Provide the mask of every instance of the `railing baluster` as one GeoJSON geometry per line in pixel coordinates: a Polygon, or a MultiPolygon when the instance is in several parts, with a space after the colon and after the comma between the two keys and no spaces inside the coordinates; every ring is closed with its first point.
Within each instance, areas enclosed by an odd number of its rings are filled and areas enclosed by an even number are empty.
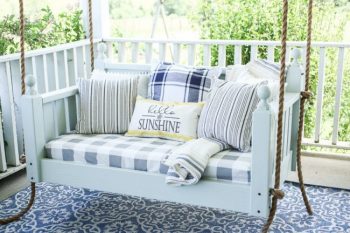
{"type": "Polygon", "coordinates": [[[250,57],[250,61],[253,61],[257,59],[258,55],[258,47],[254,45],[251,46],[250,57]]]}
{"type": "Polygon", "coordinates": [[[118,62],[123,63],[125,59],[125,42],[119,42],[118,45],[118,62]]]}
{"type": "Polygon", "coordinates": [[[316,120],[314,140],[315,142],[319,142],[320,138],[321,129],[322,111],[323,100],[324,84],[325,75],[326,57],[326,52],[324,46],[320,48],[319,60],[318,79],[317,101],[316,112],[316,120]]]}
{"type": "Polygon", "coordinates": [[[274,57],[275,47],[273,46],[268,46],[267,55],[267,60],[271,62],[274,62],[274,57]]]}
{"type": "Polygon", "coordinates": [[[195,48],[196,50],[195,44],[188,44],[187,50],[188,56],[188,65],[189,65],[193,66],[195,63],[195,48]]]}
{"type": "Polygon", "coordinates": [[[33,76],[37,78],[38,77],[37,68],[36,62],[36,58],[34,55],[32,58],[32,72],[33,76]]]}
{"type": "MultiPolygon", "coordinates": [[[[7,89],[8,99],[1,99],[6,102],[9,106],[8,111],[2,113],[4,118],[2,119],[8,124],[4,124],[4,131],[5,141],[7,141],[7,145],[5,148],[6,157],[6,161],[8,165],[17,166],[19,165],[19,156],[18,141],[16,126],[16,112],[14,99],[13,86],[10,62],[6,62],[6,67],[7,89]]],[[[5,106],[3,104],[3,112],[5,106]]]]}
{"type": "Polygon", "coordinates": [[[174,44],[173,45],[174,51],[174,55],[173,62],[178,63],[179,63],[181,55],[181,44],[176,43],[174,44]]]}
{"type": "Polygon", "coordinates": [[[114,57],[114,51],[113,44],[115,43],[111,42],[108,42],[106,43],[107,47],[107,54],[108,58],[112,60],[114,57]]]}
{"type": "Polygon", "coordinates": [[[66,87],[69,87],[70,86],[69,79],[69,73],[68,69],[69,69],[68,65],[68,61],[67,50],[64,50],[64,58],[65,74],[65,81],[66,87]]]}
{"type": "Polygon", "coordinates": [[[78,123],[80,119],[80,96],[78,94],[76,95],[75,96],[76,109],[77,123],[78,123]]]}
{"type": "Polygon", "coordinates": [[[148,64],[152,62],[153,52],[153,44],[151,43],[146,43],[145,56],[146,63],[148,64]]]}
{"type": "Polygon", "coordinates": [[[58,123],[58,119],[57,115],[58,113],[56,103],[56,102],[55,100],[52,104],[53,110],[53,115],[54,125],[54,129],[55,137],[58,137],[59,135],[58,123]]]}
{"type": "Polygon", "coordinates": [[[234,64],[241,64],[242,62],[242,47],[240,45],[236,45],[234,49],[234,64]]]}
{"type": "Polygon", "coordinates": [[[284,111],[283,114],[283,129],[282,146],[282,158],[284,158],[286,154],[287,135],[288,131],[287,133],[288,121],[288,116],[287,111],[284,111]]]}
{"type": "Polygon", "coordinates": [[[64,104],[65,118],[66,128],[66,132],[70,132],[70,124],[69,111],[69,107],[68,98],[64,98],[64,104]]]}
{"type": "Polygon", "coordinates": [[[132,63],[137,63],[138,61],[138,57],[139,43],[135,42],[133,43],[132,44],[132,63]]]}
{"type": "Polygon", "coordinates": [[[291,47],[289,46],[287,46],[286,51],[286,63],[289,63],[290,61],[290,55],[291,47]]]}
{"type": "Polygon", "coordinates": [[[48,74],[47,59],[47,55],[45,54],[43,54],[43,58],[44,74],[44,78],[45,88],[45,92],[48,92],[49,90],[49,85],[48,74]]]}
{"type": "MultiPolygon", "coordinates": [[[[303,69],[302,69],[304,72],[305,74],[306,66],[306,48],[305,46],[300,48],[301,50],[301,62],[303,69]]],[[[301,85],[304,90],[305,84],[305,80],[304,77],[301,81],[301,85]]],[[[304,131],[301,132],[304,134],[304,131]]]]}
{"type": "Polygon", "coordinates": [[[87,64],[86,51],[86,47],[84,46],[82,46],[82,50],[83,64],[83,74],[85,79],[87,79],[87,64]]]}
{"type": "MultiPolygon", "coordinates": [[[[3,130],[1,125],[0,130],[0,172],[5,172],[7,169],[6,159],[5,150],[5,145],[3,135],[4,135],[3,130]]],[[[2,117],[0,114],[0,122],[2,122],[2,117]]]]}
{"type": "Polygon", "coordinates": [[[219,45],[219,52],[218,65],[221,67],[225,67],[226,65],[226,46],[224,45],[219,45]]]}
{"type": "Polygon", "coordinates": [[[342,46],[340,49],[339,47],[338,58],[337,78],[336,90],[335,105],[334,117],[333,122],[332,142],[333,145],[337,144],[338,139],[338,135],[339,119],[340,105],[342,90],[343,69],[343,67],[345,54],[345,50],[342,46]]]}
{"type": "Polygon", "coordinates": [[[204,66],[210,66],[211,64],[211,46],[207,44],[205,44],[203,48],[203,60],[204,66]]]}
{"type": "Polygon", "coordinates": [[[166,51],[166,44],[164,43],[159,43],[159,61],[165,61],[166,51]]]}
{"type": "Polygon", "coordinates": [[[77,55],[77,51],[75,47],[73,50],[73,59],[74,69],[75,79],[79,78],[78,77],[78,70],[77,55]]]}
{"type": "Polygon", "coordinates": [[[58,90],[60,88],[59,83],[58,67],[57,54],[55,51],[53,54],[54,65],[54,69],[55,83],[55,90],[58,90]]]}
{"type": "Polygon", "coordinates": [[[293,114],[292,108],[288,108],[288,119],[287,124],[288,122],[287,137],[287,144],[286,149],[287,147],[287,153],[289,153],[291,149],[291,144],[292,128],[292,119],[293,121],[292,116],[293,118],[292,112],[293,114]]]}

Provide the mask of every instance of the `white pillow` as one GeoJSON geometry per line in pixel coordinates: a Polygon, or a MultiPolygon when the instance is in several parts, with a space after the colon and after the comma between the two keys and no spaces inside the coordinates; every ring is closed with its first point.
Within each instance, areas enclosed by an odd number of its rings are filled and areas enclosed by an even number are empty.
{"type": "Polygon", "coordinates": [[[143,98],[138,95],[133,115],[126,136],[157,137],[182,141],[188,141],[197,138],[197,129],[199,117],[205,102],[192,103],[172,102],[162,102],[143,98]]]}
{"type": "Polygon", "coordinates": [[[226,70],[226,76],[225,80],[228,81],[237,81],[244,78],[245,77],[251,76],[248,72],[248,71],[245,65],[230,65],[232,66],[228,66],[226,70]]]}
{"type": "Polygon", "coordinates": [[[269,77],[270,71],[267,71],[269,74],[264,73],[265,71],[261,69],[260,64],[259,66],[259,70],[260,68],[261,75],[257,75],[257,72],[253,73],[248,69],[248,64],[250,64],[250,67],[254,67],[255,62],[251,63],[249,63],[246,65],[239,65],[229,66],[226,72],[226,79],[227,81],[231,81],[254,85],[252,84],[257,84],[262,82],[267,81],[267,85],[269,88],[271,92],[270,98],[268,100],[269,102],[277,100],[279,91],[279,74],[277,78],[276,75],[272,76],[270,76],[269,77]]]}
{"type": "Polygon", "coordinates": [[[261,59],[257,59],[250,62],[246,65],[247,70],[256,77],[260,79],[267,80],[279,80],[280,72],[280,66],[276,63],[270,62],[266,60],[261,59]]]}

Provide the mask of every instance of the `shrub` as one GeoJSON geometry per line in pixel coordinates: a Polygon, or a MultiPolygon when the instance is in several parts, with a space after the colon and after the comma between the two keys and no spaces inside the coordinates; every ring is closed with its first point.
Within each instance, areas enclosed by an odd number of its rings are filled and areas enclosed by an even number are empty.
{"type": "MultiPolygon", "coordinates": [[[[282,0],[247,0],[243,1],[235,0],[204,0],[200,2],[197,14],[192,18],[194,22],[200,26],[202,39],[209,39],[260,40],[268,40],[279,41],[281,33],[282,4],[282,0]]],[[[314,11],[313,40],[318,41],[342,41],[347,21],[349,20],[349,12],[346,0],[319,0],[315,2],[314,11]]],[[[327,52],[327,63],[326,71],[327,77],[325,81],[322,129],[323,136],[329,138],[332,131],[333,121],[336,73],[337,53],[334,49],[327,52]]],[[[305,41],[307,36],[306,32],[307,20],[307,0],[294,0],[289,2],[288,40],[295,41],[305,41]]],[[[350,112],[347,107],[350,102],[350,91],[343,89],[341,113],[339,139],[346,141],[350,140],[350,112]]],[[[314,129],[315,103],[315,99],[312,99],[307,106],[307,112],[305,120],[305,137],[312,137],[314,129]]],[[[318,76],[318,51],[313,49],[311,65],[311,91],[316,95],[318,76]]],[[[349,58],[347,55],[343,81],[344,85],[350,82],[349,58]]],[[[227,64],[233,64],[234,54],[234,48],[231,46],[227,46],[227,64]]],[[[243,54],[242,58],[244,63],[249,62],[249,47],[243,47],[243,54]]],[[[218,55],[217,48],[213,48],[212,53],[212,65],[216,65],[218,61],[218,55]]],[[[279,50],[276,50],[275,58],[279,59],[279,50]]],[[[266,48],[259,48],[260,52],[264,53],[266,48]]]]}
{"type": "MultiPolygon", "coordinates": [[[[84,38],[84,32],[81,19],[82,12],[78,10],[70,12],[64,12],[55,17],[49,7],[42,9],[39,19],[31,21],[27,18],[25,20],[25,48],[28,50],[52,46],[59,44],[66,43],[79,40],[84,38]]],[[[0,55],[9,54],[20,51],[19,44],[20,40],[19,33],[19,19],[13,15],[9,15],[0,21],[0,55]]]]}

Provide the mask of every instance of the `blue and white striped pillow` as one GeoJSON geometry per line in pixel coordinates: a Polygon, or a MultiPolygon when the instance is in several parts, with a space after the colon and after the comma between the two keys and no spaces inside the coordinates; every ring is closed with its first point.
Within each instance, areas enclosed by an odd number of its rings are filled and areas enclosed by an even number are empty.
{"type": "Polygon", "coordinates": [[[230,82],[223,82],[214,90],[208,103],[206,103],[200,116],[198,127],[198,137],[213,138],[225,142],[237,150],[245,152],[250,150],[251,138],[252,116],[255,109],[259,101],[257,94],[257,89],[260,84],[253,85],[228,81],[230,82]]]}
{"type": "Polygon", "coordinates": [[[137,94],[138,80],[137,76],[126,77],[114,78],[101,78],[81,79],[77,80],[77,85],[79,90],[80,100],[80,109],[77,110],[80,112],[80,117],[76,128],[79,133],[84,134],[102,134],[125,133],[128,129],[129,123],[133,113],[137,94]]]}
{"type": "Polygon", "coordinates": [[[171,63],[161,62],[156,67],[151,76],[149,87],[149,98],[159,101],[192,102],[199,102],[207,100],[213,79],[219,78],[222,70],[206,68],[200,68],[180,65],[176,65],[171,63]]]}

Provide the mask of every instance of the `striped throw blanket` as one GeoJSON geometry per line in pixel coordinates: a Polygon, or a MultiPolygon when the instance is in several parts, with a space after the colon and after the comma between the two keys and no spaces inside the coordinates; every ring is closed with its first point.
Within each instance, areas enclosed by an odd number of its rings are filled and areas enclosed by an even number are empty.
{"type": "Polygon", "coordinates": [[[229,146],[223,142],[205,138],[200,138],[189,141],[173,150],[169,154],[163,162],[165,165],[170,166],[166,176],[166,183],[169,184],[178,186],[195,184],[199,181],[203,174],[208,163],[210,157],[223,150],[229,148],[229,146]]]}

